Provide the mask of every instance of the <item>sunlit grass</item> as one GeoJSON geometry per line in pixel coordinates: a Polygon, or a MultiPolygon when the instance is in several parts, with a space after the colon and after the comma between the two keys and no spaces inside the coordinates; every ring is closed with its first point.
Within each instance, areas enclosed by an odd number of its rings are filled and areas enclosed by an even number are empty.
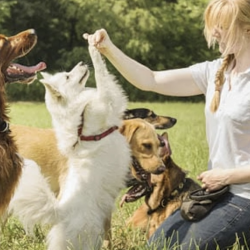
{"type": "Polygon", "coordinates": [[[48,112],[44,103],[36,102],[18,102],[16,103],[12,103],[8,106],[10,106],[10,111],[11,123],[16,124],[18,124],[30,126],[43,128],[47,128],[51,127],[51,120],[50,115],[48,112]]]}

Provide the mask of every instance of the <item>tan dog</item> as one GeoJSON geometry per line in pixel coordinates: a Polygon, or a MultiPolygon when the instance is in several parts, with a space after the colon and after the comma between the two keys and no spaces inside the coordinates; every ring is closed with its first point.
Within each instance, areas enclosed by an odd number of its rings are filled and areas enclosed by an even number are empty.
{"type": "Polygon", "coordinates": [[[143,120],[138,118],[139,119],[127,120],[123,121],[123,125],[120,129],[120,132],[126,137],[128,142],[129,142],[132,153],[133,161],[131,168],[132,175],[136,178],[141,181],[143,177],[142,175],[138,173],[138,168],[142,169],[148,173],[157,174],[161,173],[165,170],[165,166],[159,154],[159,150],[161,146],[161,141],[160,141],[156,132],[153,126],[147,122],[143,120]]]}
{"type": "MultiPolygon", "coordinates": [[[[57,147],[56,137],[53,129],[44,129],[19,125],[11,125],[11,130],[16,141],[20,155],[26,158],[34,160],[39,165],[44,176],[48,178],[48,181],[52,190],[55,194],[59,194],[61,184],[67,172],[67,158],[61,154],[57,147]]],[[[157,174],[165,170],[165,166],[162,160],[158,155],[159,149],[161,145],[154,127],[142,119],[124,120],[120,131],[127,139],[130,145],[132,151],[132,155],[137,159],[138,164],[144,168],[148,172],[157,174]]],[[[131,167],[134,176],[141,180],[141,177],[137,175],[133,165],[131,167]]]]}
{"type": "Polygon", "coordinates": [[[127,223],[130,225],[141,229],[147,233],[147,237],[149,238],[161,224],[164,220],[170,216],[174,211],[180,207],[184,198],[188,195],[190,191],[200,188],[199,184],[190,178],[186,178],[186,172],[177,165],[174,162],[171,157],[171,151],[168,145],[169,145],[167,135],[165,132],[160,138],[161,140],[165,142],[165,151],[163,159],[166,169],[162,174],[158,175],[151,174],[151,187],[145,187],[146,183],[138,183],[134,185],[125,196],[125,201],[128,202],[134,201],[141,197],[145,194],[145,201],[134,213],[127,223]],[[136,190],[141,190],[138,196],[134,191],[136,190]],[[137,188],[140,186],[144,186],[144,188],[137,188]]]}
{"type": "Polygon", "coordinates": [[[63,179],[67,171],[67,158],[61,154],[57,147],[57,143],[54,130],[52,129],[45,129],[11,124],[10,128],[17,145],[19,154],[25,158],[34,160],[41,168],[43,175],[48,178],[48,182],[53,192],[58,196],[60,189],[60,183],[63,179]]]}
{"type": "Polygon", "coordinates": [[[13,36],[7,37],[7,36],[0,34],[0,103],[0,215],[2,215],[7,207],[14,192],[22,171],[22,161],[17,153],[17,149],[15,143],[9,130],[9,123],[8,110],[5,92],[5,84],[16,82],[23,83],[29,83],[33,81],[36,76],[36,72],[45,68],[46,67],[45,63],[40,63],[36,66],[30,67],[12,63],[13,60],[24,56],[32,50],[38,40],[34,29],[30,29],[13,36]]]}

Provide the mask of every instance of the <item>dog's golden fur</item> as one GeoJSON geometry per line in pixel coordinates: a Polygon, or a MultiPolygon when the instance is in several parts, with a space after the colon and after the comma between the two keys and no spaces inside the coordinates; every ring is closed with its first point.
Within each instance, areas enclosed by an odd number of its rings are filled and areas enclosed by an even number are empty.
{"type": "Polygon", "coordinates": [[[67,158],[63,155],[62,155],[58,149],[57,144],[55,133],[53,129],[45,129],[11,124],[10,128],[18,146],[18,150],[19,154],[25,158],[32,159],[41,167],[41,171],[46,178],[48,178],[48,182],[52,191],[58,196],[60,189],[60,183],[63,179],[67,172],[67,158]]]}
{"type": "Polygon", "coordinates": [[[151,174],[151,183],[153,187],[152,192],[146,194],[145,201],[133,214],[129,219],[127,223],[132,226],[141,229],[147,233],[147,237],[149,238],[161,224],[164,220],[170,216],[173,212],[181,206],[183,199],[187,197],[190,191],[200,188],[200,185],[190,178],[186,178],[186,172],[181,168],[174,162],[169,154],[165,154],[163,159],[166,169],[162,174],[157,175],[151,174]]]}
{"type": "Polygon", "coordinates": [[[13,137],[8,128],[9,119],[8,112],[8,108],[6,103],[5,86],[6,83],[17,82],[24,82],[26,83],[34,79],[34,74],[28,74],[25,76],[24,71],[18,71],[16,66],[11,65],[12,60],[25,55],[36,45],[37,37],[34,30],[26,30],[14,36],[8,37],[4,35],[0,34],[0,51],[1,55],[0,64],[0,215],[3,214],[9,203],[16,187],[22,170],[22,161],[17,152],[17,148],[13,137]]]}

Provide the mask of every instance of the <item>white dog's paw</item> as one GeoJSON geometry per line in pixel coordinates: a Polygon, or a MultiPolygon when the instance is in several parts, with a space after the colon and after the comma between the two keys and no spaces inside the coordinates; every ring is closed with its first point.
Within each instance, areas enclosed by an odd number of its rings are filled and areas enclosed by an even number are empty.
{"type": "Polygon", "coordinates": [[[101,57],[100,53],[96,47],[91,45],[90,44],[88,48],[89,50],[90,55],[92,58],[96,58],[101,57]]]}
{"type": "Polygon", "coordinates": [[[103,59],[101,54],[95,46],[91,46],[91,44],[89,47],[89,51],[93,64],[95,71],[95,72],[106,69],[106,67],[103,59]]]}

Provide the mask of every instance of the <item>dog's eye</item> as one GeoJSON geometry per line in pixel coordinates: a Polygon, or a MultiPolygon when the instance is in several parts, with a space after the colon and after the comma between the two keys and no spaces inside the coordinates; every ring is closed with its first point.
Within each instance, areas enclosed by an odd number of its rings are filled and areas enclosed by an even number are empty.
{"type": "Polygon", "coordinates": [[[146,149],[150,150],[152,147],[153,146],[149,143],[143,143],[143,145],[146,149]]]}
{"type": "Polygon", "coordinates": [[[68,80],[70,78],[69,75],[66,75],[66,79],[68,80]]]}

